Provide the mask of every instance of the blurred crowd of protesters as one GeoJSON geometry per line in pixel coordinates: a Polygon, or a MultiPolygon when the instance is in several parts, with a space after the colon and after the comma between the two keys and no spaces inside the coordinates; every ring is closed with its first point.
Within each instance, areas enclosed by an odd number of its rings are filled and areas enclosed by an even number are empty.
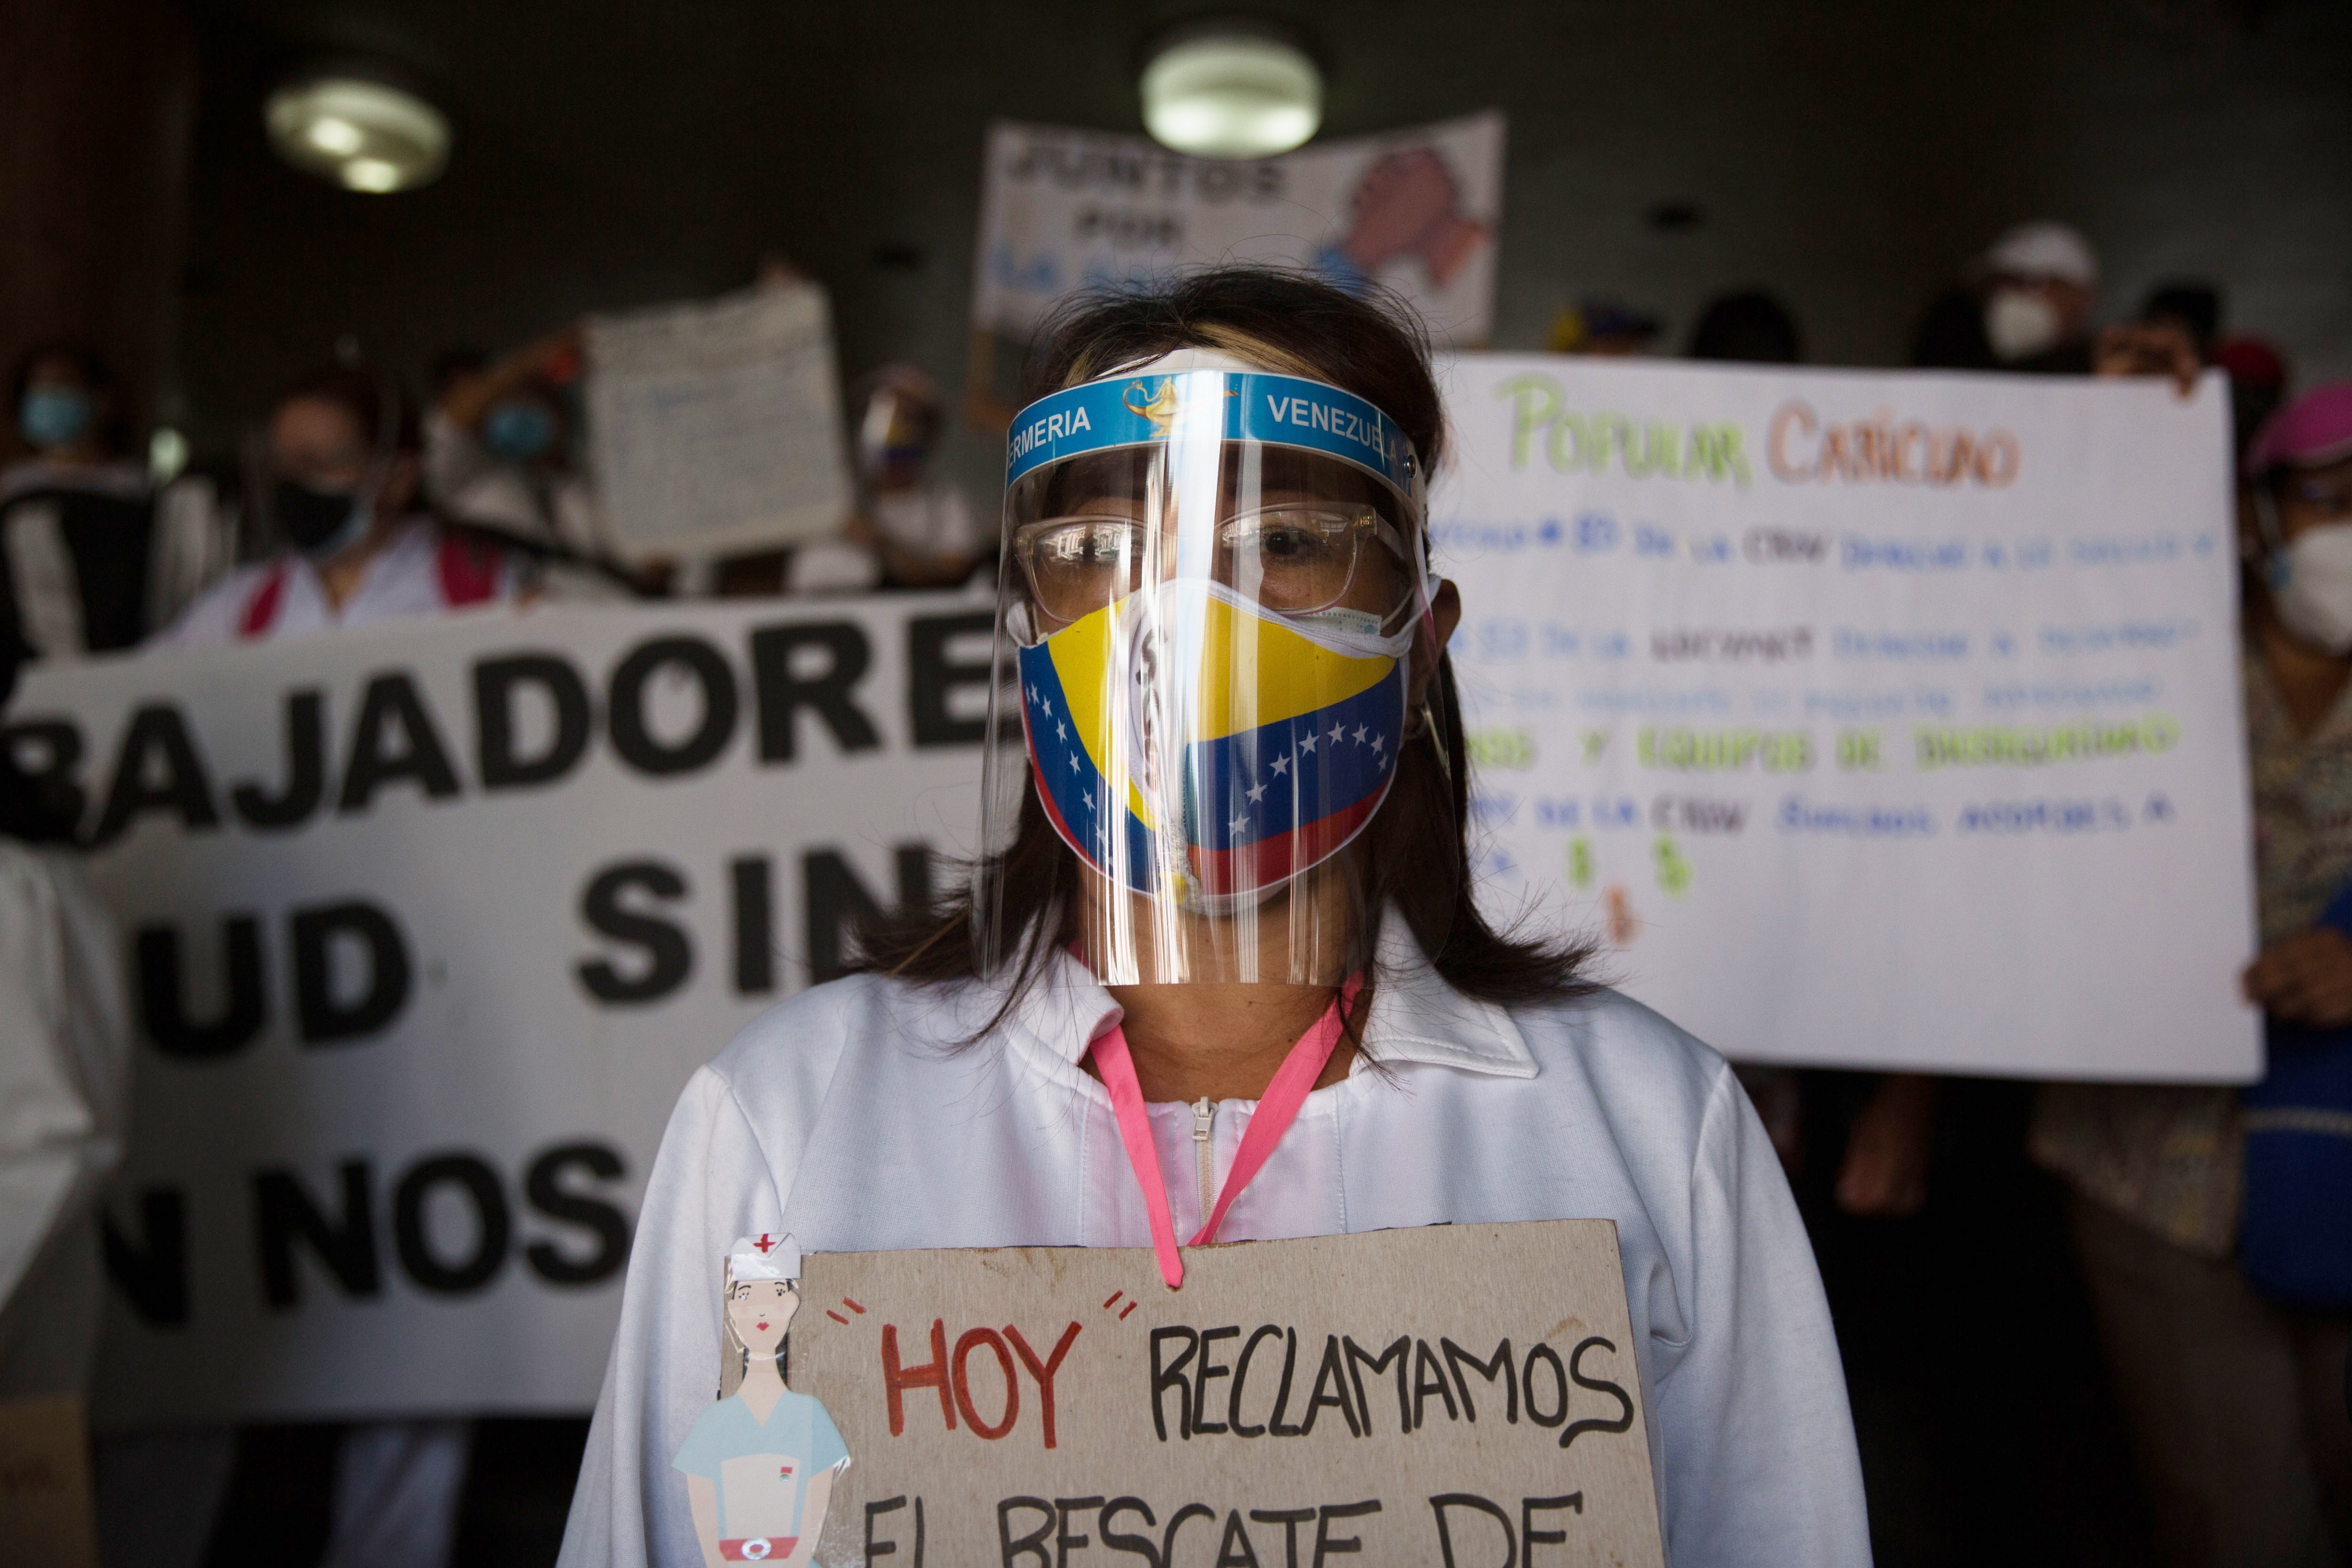
{"type": "MultiPolygon", "coordinates": [[[[276,395],[226,476],[184,474],[159,482],[125,413],[119,382],[92,348],[65,342],[37,346],[17,367],[10,404],[26,456],[0,475],[0,704],[24,664],[140,648],[163,651],[303,637],[508,602],[610,603],[672,596],[698,584],[712,594],[817,594],[954,585],[971,579],[992,555],[992,532],[934,461],[946,433],[939,385],[914,365],[884,365],[859,384],[852,407],[857,505],[836,536],[710,563],[622,558],[583,473],[581,331],[570,327],[501,358],[461,349],[437,356],[422,405],[384,370],[342,360],[298,374],[276,395]]],[[[0,1165],[37,1184],[42,1237],[0,1236],[0,1395],[80,1389],[92,1364],[101,1289],[95,1195],[121,1155],[131,1048],[126,992],[111,927],[63,846],[74,829],[44,802],[5,788],[18,773],[0,768],[0,1004],[21,1022],[0,1065],[9,1100],[0,1117],[0,1165]]],[[[282,1554],[289,1515],[281,1478],[317,1457],[291,1455],[283,1431],[177,1428],[110,1438],[99,1446],[100,1521],[105,1560],[169,1568],[282,1554]]],[[[463,1419],[362,1422],[296,1440],[331,1448],[316,1561],[335,1568],[436,1568],[450,1560],[475,1429],[463,1419]]]]}
{"type": "MultiPolygon", "coordinates": [[[[2088,240],[2067,225],[2041,221],[2003,234],[1922,316],[1910,356],[1916,367],[2062,375],[2169,375],[2186,390],[2209,365],[2229,377],[2237,466],[2247,714],[2261,949],[2240,984],[2268,1018],[2269,1077],[2253,1088],[2051,1083],[2032,1091],[2018,1120],[1993,1116],[2066,1191],[2065,1225],[2150,1516],[2149,1552],[2179,1567],[2352,1564],[2352,384],[2320,384],[2290,403],[2284,358],[2260,338],[2222,336],[2220,290],[2189,282],[2157,288],[2131,318],[2098,328],[2099,261],[2088,240]]],[[[1883,1221],[1916,1215],[1927,1203],[1937,1153],[1954,1143],[1934,1078],[1740,1068],[1791,1175],[1829,1163],[1828,1194],[1843,1215],[1883,1221]]],[[[1705,310],[1688,349],[1694,359],[1794,364],[1803,358],[1796,321],[1768,293],[1721,296],[1705,310]]],[[[1620,306],[1580,311],[1592,353],[1640,352],[1657,324],[1620,306]]],[[[1835,1309],[1842,1281],[1824,1263],[1835,1309]]]]}
{"type": "MultiPolygon", "coordinates": [[[[2072,227],[2042,221],[2005,233],[1922,313],[1908,359],[1919,368],[2194,378],[2208,366],[2229,376],[2240,469],[2248,715],[2263,950],[2242,984],[2271,1016],[2272,1079],[2256,1089],[2017,1084],[2007,1143],[2063,1181],[2070,1237],[2154,1523],[2151,1550],[2181,1566],[2352,1563],[2352,1433],[2342,1407],[2352,1275],[2352,1164],[2317,1167],[2291,1133],[2312,1105],[2352,1102],[2352,385],[2315,386],[2293,402],[2284,357],[2258,338],[2224,336],[2217,289],[2177,283],[2102,329],[2097,255],[2072,227]]],[[[28,457],[0,474],[0,700],[25,661],[288,637],[488,604],[954,586],[985,570],[995,546],[986,514],[937,471],[949,405],[934,379],[912,364],[883,365],[853,384],[847,406],[857,501],[835,537],[713,563],[622,557],[585,476],[581,332],[568,328],[504,356],[455,350],[437,358],[422,406],[380,369],[336,362],[295,377],[265,412],[234,476],[156,478],[137,447],[116,379],[85,345],[44,344],[16,367],[10,405],[28,457]]],[[[119,960],[102,913],[54,840],[70,833],[0,773],[0,1005],[29,1022],[1,1068],[26,1110],[0,1118],[11,1172],[44,1162],[64,1215],[31,1250],[0,1315],[0,1394],[79,1386],[90,1365],[100,1283],[93,1195],[121,1152],[131,1046],[119,960]]],[[[1966,1087],[1925,1077],[1740,1069],[1809,1211],[1853,1369],[1861,1300],[1831,1258],[1832,1226],[1911,1224],[1943,1181],[1966,1087]]],[[[268,1435],[220,1429],[116,1438],[100,1450],[107,1559],[171,1568],[237,1560],[237,1521],[270,1487],[268,1435]]],[[[473,1429],[461,1420],[355,1424],[336,1436],[323,1563],[437,1568],[449,1561],[473,1429]]],[[[1803,364],[1804,333],[1772,293],[1747,289],[1709,301],[1686,343],[1692,360],[1803,364]]],[[[1593,299],[1560,314],[1549,336],[1555,352],[1623,356],[1654,352],[1663,322],[1620,302],[1593,299]]]]}

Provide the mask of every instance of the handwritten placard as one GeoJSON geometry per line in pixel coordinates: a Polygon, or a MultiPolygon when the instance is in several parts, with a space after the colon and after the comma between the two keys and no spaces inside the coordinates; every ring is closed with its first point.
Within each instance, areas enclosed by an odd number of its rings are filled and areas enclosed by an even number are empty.
{"type": "Polygon", "coordinates": [[[1434,1227],[1192,1249],[1181,1290],[1166,1289],[1147,1250],[1053,1248],[811,1255],[790,1345],[790,1385],[822,1401],[851,1454],[825,1514],[817,1563],[1066,1568],[1070,1563],[1178,1568],[1249,1562],[1268,1568],[1349,1563],[1486,1568],[1492,1564],[1663,1563],[1643,1407],[1613,1224],[1580,1220],[1434,1227]]]}
{"type": "Polygon", "coordinates": [[[1646,363],[1584,358],[1478,354],[1447,367],[1448,461],[1430,506],[1437,568],[1458,584],[1465,615],[1452,646],[1471,761],[1473,844],[1481,900],[1496,914],[1606,936],[1612,980],[1734,1058],[1916,1071],[2157,1081],[2247,1081],[2262,1071],[2260,1018],[2236,984],[2254,940],[2226,380],[2211,372],[2187,398],[2161,381],[1646,363]]]}
{"type": "Polygon", "coordinates": [[[601,504],[624,548],[639,554],[758,549],[824,535],[840,526],[851,506],[828,300],[815,284],[793,282],[764,285],[716,300],[682,302],[589,321],[587,401],[601,504]]]}

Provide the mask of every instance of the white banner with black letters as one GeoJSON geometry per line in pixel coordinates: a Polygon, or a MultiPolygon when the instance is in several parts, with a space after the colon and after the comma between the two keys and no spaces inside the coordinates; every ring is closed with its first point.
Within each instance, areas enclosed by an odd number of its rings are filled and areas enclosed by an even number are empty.
{"type": "Polygon", "coordinates": [[[636,1199],[671,1106],[688,1077],[761,1009],[840,961],[854,911],[920,894],[970,847],[988,681],[990,607],[929,595],[820,605],[486,612],[423,626],[31,673],[9,713],[8,741],[23,763],[68,780],[83,795],[94,881],[122,925],[140,1036],[131,1156],[108,1203],[110,1298],[97,1411],[103,1425],[400,1412],[581,1410],[593,1403],[610,1342],[636,1199]]]}

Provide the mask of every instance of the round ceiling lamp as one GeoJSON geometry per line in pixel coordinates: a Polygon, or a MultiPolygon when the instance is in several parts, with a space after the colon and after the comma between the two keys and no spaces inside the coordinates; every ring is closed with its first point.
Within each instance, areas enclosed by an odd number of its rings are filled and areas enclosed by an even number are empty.
{"type": "Polygon", "coordinates": [[[1309,141],[1321,123],[1323,79],[1315,62],[1298,44],[1270,26],[1248,22],[1212,23],[1165,37],[1152,51],[1140,79],[1144,121],[1153,139],[1175,151],[1203,157],[1257,158],[1286,153],[1309,141]]]}
{"type": "Polygon", "coordinates": [[[451,141],[447,121],[438,110],[419,96],[381,81],[346,74],[312,74],[278,89],[268,100],[264,117],[272,145],[290,164],[362,193],[384,194],[415,187],[436,178],[446,163],[451,141]]]}

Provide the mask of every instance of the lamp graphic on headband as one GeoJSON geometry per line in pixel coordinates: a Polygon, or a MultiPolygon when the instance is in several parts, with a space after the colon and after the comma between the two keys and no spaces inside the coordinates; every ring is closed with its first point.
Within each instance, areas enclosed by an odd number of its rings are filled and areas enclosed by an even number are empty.
{"type": "Polygon", "coordinates": [[[722,1261],[720,1397],[699,1417],[672,1463],[685,1477],[694,1524],[707,1568],[735,1562],[770,1562],[794,1568],[810,1563],[822,1531],[834,1479],[850,1462],[847,1449],[828,1413],[816,1398],[789,1391],[784,1383],[788,1328],[800,1305],[801,1251],[793,1237],[763,1233],[734,1241],[722,1261]]]}

